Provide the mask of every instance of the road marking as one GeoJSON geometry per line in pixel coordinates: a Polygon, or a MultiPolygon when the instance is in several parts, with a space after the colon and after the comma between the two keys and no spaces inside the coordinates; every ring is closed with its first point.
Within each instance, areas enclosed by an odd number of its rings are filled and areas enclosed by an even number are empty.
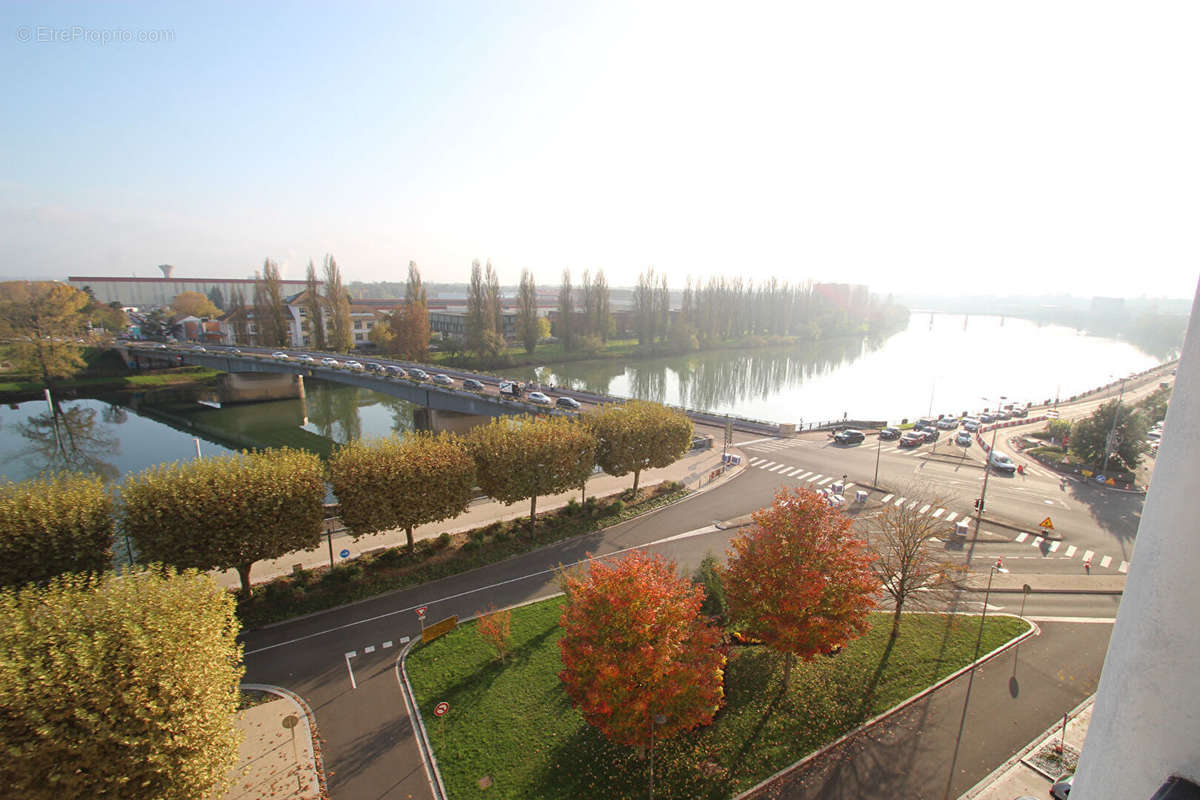
{"type": "Polygon", "coordinates": [[[752,466],[758,466],[756,465],[763,462],[766,460],[758,457],[753,457],[748,460],[748,464],[752,466]]]}
{"type": "Polygon", "coordinates": [[[767,471],[774,473],[784,469],[788,468],[788,465],[781,463],[767,471]]]}
{"type": "Polygon", "coordinates": [[[734,444],[735,447],[744,447],[765,442],[777,442],[782,441],[776,437],[765,437],[734,444]]]}
{"type": "Polygon", "coordinates": [[[369,645],[364,648],[364,654],[369,654],[375,652],[375,645],[369,645]]]}
{"type": "Polygon", "coordinates": [[[919,500],[915,500],[908,506],[908,510],[913,510],[918,506],[920,501],[919,500]]]}
{"type": "Polygon", "coordinates": [[[1053,541],[1050,546],[1049,549],[1050,552],[1056,552],[1059,547],[1061,543],[1060,541],[1053,541]]]}
{"type": "Polygon", "coordinates": [[[848,490],[856,484],[853,483],[848,483],[843,486],[843,492],[844,492],[848,490]]]}
{"type": "Polygon", "coordinates": [[[391,648],[393,646],[393,642],[389,640],[382,643],[382,647],[385,649],[391,648]]]}
{"type": "Polygon", "coordinates": [[[350,651],[345,654],[345,660],[353,689],[357,689],[357,686],[354,674],[350,663],[350,659],[357,656],[357,651],[350,651]]]}
{"type": "Polygon", "coordinates": [[[1088,549],[1083,556],[1083,561],[1091,561],[1094,555],[1094,551],[1088,549]]]}
{"type": "Polygon", "coordinates": [[[814,473],[811,477],[807,478],[806,482],[811,483],[817,480],[823,476],[820,474],[814,473]]]}
{"type": "Polygon", "coordinates": [[[1069,558],[1073,557],[1078,548],[1074,545],[1069,545],[1065,552],[1065,556],[1069,558]]]}
{"type": "Polygon", "coordinates": [[[1115,624],[1115,618],[1068,617],[1042,616],[1030,616],[1026,618],[1035,622],[1054,622],[1077,623],[1115,624]]]}
{"type": "Polygon", "coordinates": [[[1103,568],[1108,568],[1112,562],[1112,556],[1106,555],[1101,559],[1100,566],[1103,568]]]}
{"type": "Polygon", "coordinates": [[[1127,573],[1130,565],[1127,561],[1122,560],[1117,570],[1121,573],[1127,573]]]}
{"type": "Polygon", "coordinates": [[[832,476],[823,479],[818,482],[817,486],[823,486],[833,480],[832,476]]]}
{"type": "Polygon", "coordinates": [[[792,477],[796,477],[797,481],[802,480],[813,473],[810,472],[801,468],[792,473],[792,477]]]}
{"type": "Polygon", "coordinates": [[[1028,534],[1025,532],[1021,532],[1015,537],[1014,541],[1018,543],[1024,542],[1027,537],[1028,539],[1028,534]]]}
{"type": "Polygon", "coordinates": [[[1045,539],[1041,537],[1036,537],[1030,542],[1031,546],[1040,548],[1045,541],[1045,539]]]}
{"type": "Polygon", "coordinates": [[[903,497],[899,497],[894,503],[895,507],[900,507],[906,500],[907,499],[903,497]]]}
{"type": "Polygon", "coordinates": [[[398,640],[400,644],[405,644],[409,642],[411,637],[405,636],[403,637],[402,637],[398,640]]]}
{"type": "Polygon", "coordinates": [[[946,508],[937,508],[931,516],[936,519],[941,517],[944,512],[945,514],[946,508]]]}
{"type": "Polygon", "coordinates": [[[777,462],[771,461],[767,461],[756,466],[760,468],[765,470],[777,464],[777,462]]]}
{"type": "Polygon", "coordinates": [[[951,512],[945,516],[945,522],[953,522],[957,516],[957,512],[951,512]]]}
{"type": "Polygon", "coordinates": [[[931,504],[926,504],[920,509],[921,510],[917,513],[924,514],[931,508],[931,504]]]}
{"type": "Polygon", "coordinates": [[[890,501],[893,497],[894,495],[890,493],[883,497],[881,501],[882,503],[886,503],[890,501]]]}

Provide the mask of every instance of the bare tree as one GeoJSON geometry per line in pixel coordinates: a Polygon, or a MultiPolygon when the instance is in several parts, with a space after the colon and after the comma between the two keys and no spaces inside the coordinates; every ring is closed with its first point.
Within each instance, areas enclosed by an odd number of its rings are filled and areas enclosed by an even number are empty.
{"type": "Polygon", "coordinates": [[[918,512],[922,507],[945,506],[945,500],[918,486],[901,493],[908,500],[902,505],[889,504],[875,516],[862,520],[863,531],[873,558],[872,569],[885,591],[892,599],[894,607],[891,635],[893,639],[898,635],[902,610],[907,606],[925,608],[940,605],[960,583],[963,567],[948,560],[939,550],[941,543],[938,538],[948,533],[949,523],[918,512]]]}

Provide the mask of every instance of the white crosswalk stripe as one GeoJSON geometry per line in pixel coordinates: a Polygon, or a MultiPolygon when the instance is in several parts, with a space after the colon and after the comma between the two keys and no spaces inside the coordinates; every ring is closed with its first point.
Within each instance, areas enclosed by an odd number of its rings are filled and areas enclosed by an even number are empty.
{"type": "Polygon", "coordinates": [[[847,491],[852,487],[856,485],[853,483],[848,483],[843,486],[843,491],[847,491]]]}
{"type": "Polygon", "coordinates": [[[1050,544],[1049,551],[1052,552],[1056,552],[1058,549],[1061,543],[1060,541],[1055,541],[1050,544]]]}
{"type": "Polygon", "coordinates": [[[778,462],[770,461],[766,461],[758,465],[757,464],[758,468],[764,469],[768,469],[776,464],[778,462]]]}
{"type": "Polygon", "coordinates": [[[1039,536],[1034,538],[1031,542],[1031,546],[1040,548],[1045,541],[1045,539],[1039,536]]]}
{"type": "Polygon", "coordinates": [[[1065,552],[1065,556],[1069,558],[1073,557],[1077,550],[1077,548],[1074,544],[1067,547],[1065,552]]]}
{"type": "Polygon", "coordinates": [[[756,466],[761,463],[765,462],[765,459],[757,457],[749,459],[747,463],[751,466],[756,466]]]}
{"type": "Polygon", "coordinates": [[[947,522],[953,522],[957,516],[957,512],[951,512],[946,515],[945,520],[947,522]]]}
{"type": "Polygon", "coordinates": [[[798,467],[790,470],[786,473],[787,477],[793,477],[800,473],[804,472],[803,468],[798,467]]]}
{"type": "Polygon", "coordinates": [[[934,518],[940,518],[943,513],[947,510],[943,508],[938,508],[930,515],[934,518]]]}
{"type": "Polygon", "coordinates": [[[914,510],[919,504],[920,502],[919,500],[915,500],[907,507],[909,511],[910,510],[914,510]]]}
{"type": "Polygon", "coordinates": [[[1112,562],[1112,556],[1106,555],[1101,559],[1100,566],[1103,568],[1108,568],[1112,562]]]}
{"type": "Polygon", "coordinates": [[[1129,568],[1129,562],[1122,560],[1117,570],[1121,573],[1127,573],[1129,568]]]}
{"type": "Polygon", "coordinates": [[[785,464],[779,464],[773,468],[768,471],[773,472],[777,472],[781,470],[785,469],[789,466],[785,464]]]}
{"type": "Polygon", "coordinates": [[[804,479],[813,473],[806,470],[797,470],[798,475],[792,475],[799,481],[804,479]]]}
{"type": "Polygon", "coordinates": [[[1083,556],[1083,561],[1091,561],[1094,555],[1094,551],[1088,549],[1083,556]]]}
{"type": "Polygon", "coordinates": [[[931,508],[931,504],[926,504],[924,505],[923,505],[918,513],[923,514],[924,514],[931,508]]]}
{"type": "Polygon", "coordinates": [[[833,476],[829,476],[818,482],[817,486],[823,486],[828,483],[834,480],[833,476]]]}
{"type": "Polygon", "coordinates": [[[894,503],[895,507],[900,507],[906,500],[907,499],[903,497],[899,497],[894,503]]]}
{"type": "Polygon", "coordinates": [[[882,503],[886,503],[890,501],[893,497],[894,495],[890,493],[884,496],[881,501],[882,503]]]}
{"type": "Polygon", "coordinates": [[[1024,542],[1027,537],[1028,539],[1028,534],[1025,532],[1020,532],[1015,538],[1015,542],[1019,543],[1024,542]]]}
{"type": "Polygon", "coordinates": [[[815,473],[806,479],[806,482],[811,483],[823,477],[822,474],[815,473]]]}

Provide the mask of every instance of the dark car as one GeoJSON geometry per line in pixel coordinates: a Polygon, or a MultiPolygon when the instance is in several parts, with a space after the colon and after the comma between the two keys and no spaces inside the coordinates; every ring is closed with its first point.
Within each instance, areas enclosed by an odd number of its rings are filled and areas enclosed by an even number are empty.
{"type": "Polygon", "coordinates": [[[366,362],[364,365],[366,370],[373,373],[384,373],[384,368],[381,364],[374,362],[366,362]]]}
{"type": "Polygon", "coordinates": [[[417,368],[412,368],[408,370],[408,378],[418,381],[426,381],[430,379],[429,374],[422,370],[417,368]]]}
{"type": "Polygon", "coordinates": [[[886,427],[880,431],[879,436],[880,440],[893,440],[901,438],[902,433],[898,428],[890,427],[886,427]]]}
{"type": "Polygon", "coordinates": [[[555,404],[557,407],[572,410],[579,410],[581,407],[580,403],[574,399],[569,397],[558,397],[555,404]]]}
{"type": "Polygon", "coordinates": [[[865,438],[865,434],[861,431],[853,429],[846,429],[838,432],[834,436],[835,442],[839,444],[851,444],[863,442],[865,438]]]}
{"type": "Polygon", "coordinates": [[[899,443],[899,447],[917,447],[925,441],[925,434],[920,431],[913,430],[903,434],[900,438],[899,443]]]}
{"type": "Polygon", "coordinates": [[[1050,796],[1056,800],[1066,800],[1069,796],[1073,783],[1074,773],[1063,774],[1051,787],[1050,796]]]}
{"type": "Polygon", "coordinates": [[[935,427],[928,426],[924,427],[918,427],[913,429],[924,434],[925,436],[925,441],[937,441],[940,436],[940,431],[935,427]]]}
{"type": "Polygon", "coordinates": [[[474,391],[479,392],[484,391],[484,385],[478,380],[468,378],[462,381],[462,389],[469,391],[474,391]]]}
{"type": "Polygon", "coordinates": [[[406,373],[404,369],[398,366],[392,365],[386,365],[384,369],[385,374],[391,377],[397,377],[399,378],[406,377],[406,373]]]}

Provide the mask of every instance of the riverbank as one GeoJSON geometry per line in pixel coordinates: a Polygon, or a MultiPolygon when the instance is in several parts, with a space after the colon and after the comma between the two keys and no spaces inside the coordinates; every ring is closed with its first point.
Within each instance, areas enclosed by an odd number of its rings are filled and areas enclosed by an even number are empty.
{"type": "MultiPolygon", "coordinates": [[[[95,396],[100,393],[140,392],[164,388],[205,387],[215,385],[225,373],[216,370],[193,366],[120,375],[92,375],[84,374],[74,378],[55,381],[51,391],[56,397],[75,399],[95,396]]],[[[19,403],[42,398],[45,387],[42,381],[23,374],[0,382],[0,403],[19,403]]]]}

